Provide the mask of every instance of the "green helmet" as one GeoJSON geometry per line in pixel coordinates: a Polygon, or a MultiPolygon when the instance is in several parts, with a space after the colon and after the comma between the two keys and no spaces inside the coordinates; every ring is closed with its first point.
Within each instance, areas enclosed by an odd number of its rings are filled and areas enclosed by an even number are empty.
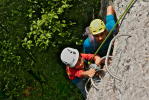
{"type": "Polygon", "coordinates": [[[99,19],[94,19],[90,24],[89,28],[91,33],[94,35],[96,35],[100,33],[105,32],[103,31],[107,28],[106,27],[103,21],[99,19]]]}

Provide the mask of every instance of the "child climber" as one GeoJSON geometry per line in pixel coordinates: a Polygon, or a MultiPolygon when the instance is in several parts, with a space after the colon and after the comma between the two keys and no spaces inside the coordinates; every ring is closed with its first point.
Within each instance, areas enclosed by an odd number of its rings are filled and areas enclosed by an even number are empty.
{"type": "Polygon", "coordinates": [[[92,69],[86,70],[84,69],[88,67],[85,64],[84,60],[88,61],[93,60],[94,60],[95,64],[98,65],[100,64],[101,60],[102,59],[98,56],[94,56],[94,54],[88,54],[78,53],[80,52],[76,49],[74,49],[72,48],[68,47],[64,49],[63,50],[61,53],[60,57],[63,63],[66,64],[66,71],[70,80],[72,80],[73,83],[76,84],[77,87],[81,90],[82,94],[86,97],[85,88],[85,82],[84,78],[91,77],[93,77],[96,71],[94,70],[96,69],[92,69]]]}

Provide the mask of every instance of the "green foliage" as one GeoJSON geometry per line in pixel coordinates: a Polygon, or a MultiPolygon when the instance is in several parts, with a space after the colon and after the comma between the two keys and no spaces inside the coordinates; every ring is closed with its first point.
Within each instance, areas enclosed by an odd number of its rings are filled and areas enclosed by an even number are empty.
{"type": "Polygon", "coordinates": [[[29,12],[28,16],[31,20],[31,24],[30,29],[23,41],[23,42],[22,46],[26,48],[30,49],[35,46],[38,47],[45,48],[45,49],[50,46],[54,47],[58,47],[62,45],[68,45],[72,44],[77,45],[81,45],[82,42],[81,35],[83,32],[85,27],[91,20],[93,16],[97,17],[98,15],[99,9],[99,1],[95,0],[90,1],[90,0],[45,0],[46,1],[38,0],[40,1],[34,0],[29,0],[32,5],[29,9],[28,12],[29,12]],[[77,27],[73,25],[77,24],[77,27]]]}
{"type": "Polygon", "coordinates": [[[58,52],[60,52],[62,47],[67,45],[76,46],[76,45],[80,47],[83,41],[81,37],[85,27],[87,26],[92,18],[93,8],[94,8],[96,14],[97,7],[100,0],[2,0],[0,3],[0,52],[0,100],[6,99],[11,100],[64,100],[66,99],[71,100],[79,100],[83,99],[80,92],[68,79],[62,64],[60,62],[58,52]]]}
{"type": "Polygon", "coordinates": [[[0,59],[2,61],[3,65],[10,64],[12,64],[19,65],[21,62],[20,56],[17,56],[16,53],[16,47],[13,47],[11,43],[9,41],[3,40],[5,41],[0,41],[0,46],[1,50],[0,55],[1,58],[0,59]]]}
{"type": "MultiPolygon", "coordinates": [[[[1,78],[0,86],[2,91],[6,91],[8,92],[4,95],[8,96],[13,95],[17,96],[19,95],[18,93],[18,89],[16,89],[19,88],[19,90],[23,87],[23,83],[21,86],[18,80],[20,80],[18,76],[17,78],[15,74],[19,72],[21,70],[20,67],[18,67],[21,63],[21,58],[20,56],[16,54],[16,47],[14,47],[11,45],[13,44],[9,42],[11,41],[4,41],[6,40],[0,42],[1,53],[0,51],[0,62],[1,60],[0,67],[0,80],[1,78]],[[15,84],[15,87],[18,87],[16,88],[14,88],[14,87],[15,84]]],[[[24,81],[22,80],[21,80],[22,82],[24,81]]]]}
{"type": "Polygon", "coordinates": [[[46,0],[41,2],[39,1],[33,0],[35,1],[30,1],[30,3],[33,3],[33,8],[32,6],[29,10],[28,18],[29,16],[32,20],[30,28],[30,32],[28,32],[26,37],[24,38],[23,43],[23,47],[27,47],[29,49],[33,46],[38,46],[44,48],[48,47],[49,46],[53,46],[53,47],[61,45],[63,45],[61,44],[69,41],[64,38],[71,36],[70,35],[71,33],[64,29],[71,27],[70,26],[74,24],[75,23],[71,22],[72,21],[66,22],[65,18],[61,17],[64,12],[64,10],[69,8],[73,5],[71,5],[67,3],[71,0],[54,0],[46,1],[46,0]],[[43,4],[48,4],[43,8],[42,8],[43,6],[43,4]],[[39,18],[35,18],[38,17],[34,14],[37,14],[38,13],[39,18]],[[41,8],[40,9],[36,11],[37,7],[41,8]],[[32,17],[34,16],[35,17],[34,20],[32,17]]]}

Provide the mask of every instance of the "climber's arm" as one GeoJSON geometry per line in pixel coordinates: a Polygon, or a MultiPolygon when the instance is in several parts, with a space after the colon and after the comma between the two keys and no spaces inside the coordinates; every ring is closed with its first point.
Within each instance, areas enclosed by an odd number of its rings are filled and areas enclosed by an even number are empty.
{"type": "MultiPolygon", "coordinates": [[[[108,6],[107,9],[106,23],[107,30],[110,31],[114,26],[117,21],[117,18],[116,13],[113,7],[112,6],[108,6]]],[[[115,33],[114,32],[115,36],[118,32],[119,30],[119,25],[117,25],[115,31],[114,29],[115,33]]]]}

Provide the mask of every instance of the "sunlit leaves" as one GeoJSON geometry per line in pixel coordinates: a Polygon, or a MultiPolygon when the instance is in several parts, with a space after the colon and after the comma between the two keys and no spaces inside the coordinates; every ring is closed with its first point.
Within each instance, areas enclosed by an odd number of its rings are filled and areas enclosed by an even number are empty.
{"type": "Polygon", "coordinates": [[[16,53],[16,47],[12,46],[12,44],[8,41],[7,41],[3,40],[5,41],[0,41],[1,52],[0,53],[0,58],[2,62],[0,63],[7,64],[11,64],[12,63],[17,64],[17,65],[21,63],[21,61],[20,56],[17,56],[16,53]]]}
{"type": "Polygon", "coordinates": [[[65,18],[61,17],[64,12],[64,10],[69,8],[73,5],[68,4],[69,1],[72,1],[70,0],[59,0],[45,1],[41,2],[35,0],[33,1],[29,1],[36,5],[33,5],[29,10],[29,17],[36,16],[35,13],[37,13],[41,14],[41,18],[37,17],[37,19],[33,19],[30,28],[30,32],[28,32],[25,38],[24,38],[22,46],[27,48],[29,49],[33,46],[38,46],[43,48],[47,48],[47,46],[55,46],[57,43],[57,47],[60,42],[61,44],[61,41],[65,41],[67,40],[63,39],[66,35],[68,37],[71,33],[66,31],[66,29],[70,26],[74,24],[74,23],[71,22],[67,23],[66,22],[65,18]],[[42,10],[38,10],[34,8],[38,8],[40,6],[42,7],[43,2],[44,3],[50,4],[46,8],[40,8],[42,10]],[[63,37],[62,40],[56,38],[60,38],[63,37]],[[34,2],[36,1],[36,3],[34,2]]]}

